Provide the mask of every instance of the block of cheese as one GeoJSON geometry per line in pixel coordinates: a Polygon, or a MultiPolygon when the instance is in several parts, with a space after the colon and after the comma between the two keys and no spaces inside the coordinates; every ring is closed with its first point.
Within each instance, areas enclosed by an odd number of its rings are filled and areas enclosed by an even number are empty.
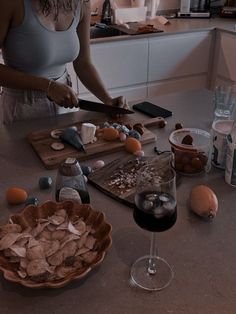
{"type": "Polygon", "coordinates": [[[86,144],[94,142],[95,137],[96,127],[94,124],[90,123],[82,123],[81,129],[80,133],[83,144],[86,144]]]}

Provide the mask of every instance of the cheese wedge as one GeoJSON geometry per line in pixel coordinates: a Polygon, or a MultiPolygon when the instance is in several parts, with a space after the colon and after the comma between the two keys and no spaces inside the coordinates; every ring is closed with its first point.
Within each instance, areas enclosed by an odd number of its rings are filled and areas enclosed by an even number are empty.
{"type": "Polygon", "coordinates": [[[81,137],[83,144],[93,143],[95,138],[96,126],[94,124],[90,123],[82,123],[80,135],[81,135],[81,137]]]}

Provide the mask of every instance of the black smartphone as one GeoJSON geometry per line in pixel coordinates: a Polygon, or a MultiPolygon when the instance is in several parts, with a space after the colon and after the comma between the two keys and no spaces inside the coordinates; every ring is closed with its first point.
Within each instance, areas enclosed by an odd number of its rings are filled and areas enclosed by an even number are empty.
{"type": "Polygon", "coordinates": [[[166,118],[172,116],[172,112],[166,109],[156,105],[147,101],[146,101],[133,105],[133,109],[134,109],[148,115],[148,116],[153,117],[161,117],[166,118]]]}

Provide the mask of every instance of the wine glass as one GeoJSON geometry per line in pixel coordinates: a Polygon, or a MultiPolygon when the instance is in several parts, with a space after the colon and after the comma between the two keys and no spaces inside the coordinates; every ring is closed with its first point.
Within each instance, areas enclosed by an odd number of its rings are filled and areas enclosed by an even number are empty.
{"type": "Polygon", "coordinates": [[[167,167],[161,168],[158,162],[149,162],[148,164],[143,166],[138,172],[135,196],[135,204],[133,212],[134,219],[138,226],[151,232],[151,239],[150,254],[139,258],[131,267],[131,278],[136,285],[144,289],[152,291],[155,290],[161,290],[169,285],[173,277],[173,272],[169,264],[162,258],[157,255],[156,232],[161,232],[169,229],[175,224],[177,217],[176,186],[176,177],[175,172],[169,164],[167,167]]]}

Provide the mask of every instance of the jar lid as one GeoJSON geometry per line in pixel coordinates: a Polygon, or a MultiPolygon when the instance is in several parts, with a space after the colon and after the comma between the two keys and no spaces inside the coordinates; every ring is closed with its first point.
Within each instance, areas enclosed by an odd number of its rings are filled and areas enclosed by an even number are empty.
{"type": "Polygon", "coordinates": [[[181,128],[183,129],[179,129],[172,132],[169,137],[169,141],[171,145],[177,148],[186,150],[195,151],[201,149],[205,149],[203,148],[209,146],[212,137],[210,133],[204,130],[195,128],[181,128]],[[183,138],[187,135],[190,135],[193,139],[193,144],[191,145],[183,144],[182,142],[183,138]]]}
{"type": "Polygon", "coordinates": [[[212,125],[212,128],[214,131],[224,135],[228,135],[230,132],[232,128],[233,124],[234,121],[232,120],[216,120],[218,121],[214,121],[212,125]]]}

